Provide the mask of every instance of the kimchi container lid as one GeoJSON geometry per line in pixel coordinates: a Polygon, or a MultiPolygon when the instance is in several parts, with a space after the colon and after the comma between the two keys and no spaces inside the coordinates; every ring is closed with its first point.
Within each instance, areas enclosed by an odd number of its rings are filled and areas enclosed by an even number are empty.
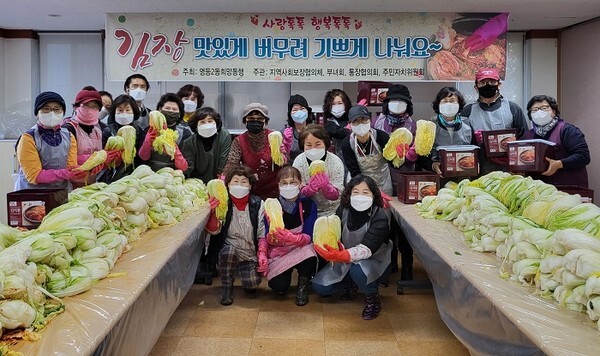
{"type": "Polygon", "coordinates": [[[439,146],[438,145],[437,150],[454,151],[469,151],[471,150],[478,149],[481,147],[474,145],[455,145],[453,146],[439,146]]]}
{"type": "Polygon", "coordinates": [[[556,143],[549,141],[541,139],[527,139],[529,140],[525,140],[511,141],[507,143],[508,145],[522,143],[542,143],[546,144],[550,146],[555,146],[556,144],[556,143]]]}

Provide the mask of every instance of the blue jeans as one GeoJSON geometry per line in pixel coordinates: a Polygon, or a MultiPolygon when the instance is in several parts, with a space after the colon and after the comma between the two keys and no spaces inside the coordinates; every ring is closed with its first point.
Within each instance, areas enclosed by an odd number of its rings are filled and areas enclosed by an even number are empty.
{"type": "Polygon", "coordinates": [[[312,282],[312,288],[315,293],[321,296],[329,296],[335,294],[339,290],[343,289],[352,280],[358,287],[360,291],[367,295],[372,294],[376,294],[378,291],[378,279],[368,284],[367,283],[367,277],[364,273],[359,265],[352,263],[349,271],[343,279],[343,280],[337,283],[327,286],[320,285],[312,282]]]}

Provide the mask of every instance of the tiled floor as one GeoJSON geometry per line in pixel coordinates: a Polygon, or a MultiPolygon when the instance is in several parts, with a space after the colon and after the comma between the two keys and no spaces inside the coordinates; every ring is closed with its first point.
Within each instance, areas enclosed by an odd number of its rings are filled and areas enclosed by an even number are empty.
{"type": "MultiPolygon", "coordinates": [[[[337,296],[323,299],[311,293],[309,305],[300,308],[294,304],[295,286],[286,297],[278,297],[269,289],[264,280],[257,295],[247,296],[239,285],[234,288],[234,304],[227,307],[219,305],[220,285],[217,277],[211,286],[194,285],[170,320],[150,355],[341,355],[345,356],[360,355],[469,355],[468,351],[453,335],[441,320],[431,291],[405,290],[405,295],[397,295],[395,282],[386,288],[379,288],[383,306],[382,312],[376,320],[365,321],[360,318],[365,299],[359,293],[354,301],[343,301],[337,296]]],[[[416,278],[424,278],[425,272],[417,264],[415,272],[416,278]]],[[[397,281],[400,275],[392,275],[391,281],[397,281]]]]}

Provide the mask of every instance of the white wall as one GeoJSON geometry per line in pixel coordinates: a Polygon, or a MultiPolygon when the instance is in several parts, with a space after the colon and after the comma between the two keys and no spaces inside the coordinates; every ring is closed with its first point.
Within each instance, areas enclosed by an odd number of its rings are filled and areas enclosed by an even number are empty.
{"type": "Polygon", "coordinates": [[[597,37],[600,32],[600,19],[562,32],[559,39],[560,49],[560,91],[559,106],[562,118],[578,127],[584,132],[590,151],[592,163],[587,167],[590,187],[595,190],[595,201],[598,202],[600,198],[600,146],[595,144],[596,140],[600,135],[600,125],[598,125],[598,96],[600,85],[600,71],[599,67],[600,49],[600,42],[597,37]]]}
{"type": "Polygon", "coordinates": [[[526,98],[530,98],[535,95],[540,95],[544,94],[556,98],[558,91],[558,48],[557,39],[551,38],[534,38],[525,41],[525,62],[528,67],[527,75],[526,98]]]}

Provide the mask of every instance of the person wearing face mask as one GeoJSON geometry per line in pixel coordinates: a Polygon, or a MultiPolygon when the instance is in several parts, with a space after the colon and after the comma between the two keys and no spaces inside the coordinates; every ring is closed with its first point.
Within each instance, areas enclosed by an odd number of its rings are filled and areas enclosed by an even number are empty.
{"type": "MultiPolygon", "coordinates": [[[[225,171],[235,166],[242,164],[250,167],[257,176],[257,184],[253,185],[252,189],[252,193],[264,199],[271,198],[276,198],[278,195],[278,187],[276,178],[279,171],[280,167],[274,164],[271,154],[270,147],[268,141],[268,135],[271,131],[265,127],[268,123],[269,119],[267,106],[260,103],[250,103],[243,109],[242,116],[242,121],[247,128],[246,132],[238,136],[233,140],[226,164],[225,171]]],[[[285,149],[282,143],[281,151],[285,153],[285,149]]]]}
{"type": "Polygon", "coordinates": [[[351,130],[347,128],[348,120],[348,112],[352,104],[347,94],[342,89],[332,89],[326,93],[323,103],[323,111],[325,122],[324,127],[332,140],[335,148],[335,152],[343,161],[343,156],[341,150],[341,142],[350,134],[351,130]]]}
{"type": "MultiPolygon", "coordinates": [[[[297,168],[286,166],[279,171],[278,178],[280,195],[278,199],[282,207],[283,213],[284,228],[278,228],[273,232],[266,234],[265,238],[259,239],[258,258],[258,270],[267,278],[269,287],[278,295],[282,296],[286,294],[291,284],[292,274],[295,268],[298,272],[298,281],[296,293],[296,305],[303,306],[308,303],[309,283],[317,268],[317,258],[312,243],[312,237],[314,225],[317,215],[316,206],[312,200],[300,194],[301,176],[297,168]]],[[[265,231],[269,231],[268,221],[265,226],[265,231]]]]}
{"type": "Polygon", "coordinates": [[[177,93],[184,105],[184,113],[183,120],[182,124],[187,124],[189,120],[196,110],[204,106],[204,95],[199,87],[191,84],[187,84],[180,88],[177,93]]]}
{"type": "Polygon", "coordinates": [[[340,217],[342,233],[339,246],[314,246],[316,252],[327,261],[333,262],[333,266],[326,266],[317,273],[312,281],[313,291],[322,296],[329,296],[344,288],[350,282],[354,283],[366,296],[366,304],[362,313],[363,319],[368,320],[376,318],[379,314],[381,307],[378,291],[378,283],[384,274],[389,271],[392,243],[388,237],[388,219],[383,209],[383,200],[377,183],[373,178],[361,174],[351,179],[347,184],[342,195],[341,203],[335,214],[340,217]]]}
{"type": "Polygon", "coordinates": [[[183,155],[188,163],[188,169],[184,172],[187,177],[200,179],[205,183],[212,179],[216,178],[223,172],[230,150],[232,141],[231,136],[228,130],[224,128],[220,114],[210,107],[204,107],[197,110],[190,118],[188,122],[189,127],[194,133],[191,137],[183,142],[181,149],[183,155]]]}
{"type": "Polygon", "coordinates": [[[109,116],[109,110],[111,106],[113,101],[113,97],[112,96],[109,92],[105,91],[98,91],[101,96],[102,100],[102,106],[101,110],[99,114],[99,119],[102,123],[107,124],[108,114],[109,116]]]}
{"type": "Polygon", "coordinates": [[[144,130],[148,127],[149,123],[149,115],[150,111],[143,102],[145,100],[147,93],[150,89],[150,85],[147,79],[144,75],[135,73],[131,75],[125,80],[123,88],[125,93],[130,95],[136,102],[138,106],[140,112],[140,116],[138,124],[144,130]]]}
{"type": "MultiPolygon", "coordinates": [[[[479,94],[478,102],[466,105],[462,111],[462,116],[468,118],[473,129],[477,144],[481,145],[483,142],[483,131],[507,129],[516,128],[518,140],[528,129],[527,120],[522,110],[519,105],[506,99],[499,93],[502,86],[497,70],[490,68],[485,68],[480,70],[476,73],[475,82],[475,89],[479,94]]],[[[489,158],[485,157],[484,150],[480,150],[480,175],[484,175],[493,171],[502,171],[506,170],[506,158],[489,158]]]]}
{"type": "Polygon", "coordinates": [[[313,122],[312,108],[308,104],[307,100],[303,96],[296,94],[290,97],[288,104],[288,115],[287,124],[282,131],[285,149],[289,154],[290,160],[293,161],[299,154],[303,152],[303,149],[299,147],[298,140],[300,134],[307,125],[313,122]]]}
{"type": "Polygon", "coordinates": [[[433,109],[437,115],[430,120],[437,124],[436,135],[431,155],[425,159],[423,165],[427,170],[431,170],[441,175],[441,166],[439,154],[436,148],[440,146],[466,145],[475,144],[475,140],[473,130],[468,119],[462,117],[460,113],[465,105],[465,100],[462,94],[454,87],[443,87],[438,93],[432,104],[433,109]]]}
{"type": "Polygon", "coordinates": [[[221,305],[231,305],[233,301],[233,285],[236,272],[240,277],[242,286],[247,294],[254,294],[261,281],[261,274],[257,271],[259,240],[265,238],[264,203],[259,197],[250,193],[251,187],[257,183],[253,170],[243,165],[238,164],[225,171],[225,183],[229,192],[228,207],[225,219],[222,223],[216,218],[215,210],[218,203],[213,197],[210,202],[211,208],[208,221],[205,228],[208,233],[212,235],[209,247],[209,265],[216,266],[218,258],[222,287],[220,301],[221,305]]]}
{"type": "Polygon", "coordinates": [[[65,120],[62,126],[72,133],[77,141],[78,153],[78,164],[81,165],[90,157],[93,152],[98,151],[102,149],[102,131],[105,125],[99,122],[98,116],[103,103],[100,95],[97,91],[91,90],[81,90],[76,96],[73,106],[74,110],[73,116],[65,120]]]}
{"type": "Polygon", "coordinates": [[[546,95],[536,95],[531,98],[527,105],[528,116],[533,121],[533,128],[523,135],[522,139],[542,139],[556,143],[555,148],[547,153],[548,168],[544,173],[532,175],[532,177],[554,185],[574,185],[588,189],[588,178],[586,166],[591,162],[589,150],[585,137],[579,128],[561,119],[557,102],[554,98],[546,95]]]}
{"type": "Polygon", "coordinates": [[[179,97],[173,93],[166,93],[161,97],[157,106],[157,110],[166,118],[167,130],[172,130],[177,132],[176,148],[174,158],[164,153],[155,152],[152,148],[152,143],[161,133],[151,127],[147,128],[144,140],[139,152],[139,157],[155,171],[165,167],[169,167],[185,171],[188,169],[188,163],[180,151],[180,147],[183,142],[193,135],[188,127],[181,125],[184,109],[183,104],[179,97]]]}
{"type": "Polygon", "coordinates": [[[389,196],[393,195],[392,179],[390,174],[389,163],[382,155],[383,149],[389,140],[389,135],[385,132],[381,130],[371,128],[371,115],[366,107],[361,105],[354,105],[349,112],[349,120],[352,132],[342,143],[342,151],[344,155],[344,160],[351,176],[354,177],[360,174],[367,175],[376,180],[379,184],[382,192],[389,196]]]}
{"type": "Polygon", "coordinates": [[[343,189],[344,179],[344,166],[340,158],[328,150],[331,145],[331,140],[322,125],[314,124],[309,124],[302,132],[299,137],[299,145],[304,148],[304,152],[297,156],[293,163],[293,167],[296,167],[301,173],[303,185],[302,194],[313,199],[316,204],[319,217],[332,215],[339,204],[339,199],[340,193],[343,189]],[[325,162],[326,169],[325,172],[317,174],[311,177],[309,172],[310,164],[317,160],[321,160],[325,162]]]}
{"type": "MultiPolygon", "coordinates": [[[[144,131],[135,124],[139,118],[140,112],[135,100],[127,94],[123,94],[116,97],[109,110],[108,123],[107,127],[102,132],[103,147],[105,147],[109,138],[117,135],[119,129],[125,126],[131,126],[135,128],[136,132],[136,151],[140,150],[144,137],[144,131]]],[[[137,160],[133,165],[126,165],[122,162],[113,168],[108,167],[98,175],[97,181],[104,182],[109,184],[119,179],[132,173],[135,166],[141,164],[141,161],[137,160]]]]}
{"type": "Polygon", "coordinates": [[[47,91],[39,94],[35,99],[34,112],[37,118],[37,124],[20,136],[16,146],[16,156],[20,165],[19,174],[15,186],[15,190],[30,189],[59,188],[70,189],[70,182],[81,182],[87,177],[87,171],[72,171],[77,165],[77,143],[74,136],[66,129],[60,126],[66,107],[64,100],[58,93],[47,91]]]}

